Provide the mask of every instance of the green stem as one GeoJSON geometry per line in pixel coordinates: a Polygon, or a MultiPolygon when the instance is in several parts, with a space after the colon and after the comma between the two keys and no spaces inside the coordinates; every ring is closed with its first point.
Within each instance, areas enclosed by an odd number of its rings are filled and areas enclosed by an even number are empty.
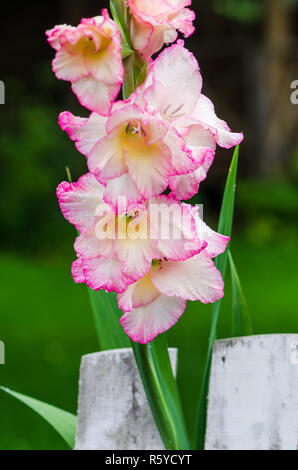
{"type": "MultiPolygon", "coordinates": [[[[143,345],[131,342],[140,374],[151,410],[165,447],[168,450],[188,450],[190,446],[183,415],[177,385],[172,371],[165,335],[161,335],[150,343],[143,345]]],[[[136,86],[144,80],[144,74],[147,68],[146,64],[140,63],[140,59],[134,53],[124,60],[125,75],[123,87],[123,98],[126,99],[135,91],[136,86]]]]}
{"type": "Polygon", "coordinates": [[[171,366],[166,342],[165,335],[161,335],[152,342],[145,345],[132,342],[132,346],[151,410],[165,447],[168,450],[186,450],[190,448],[183,416],[177,387],[171,366]]]}

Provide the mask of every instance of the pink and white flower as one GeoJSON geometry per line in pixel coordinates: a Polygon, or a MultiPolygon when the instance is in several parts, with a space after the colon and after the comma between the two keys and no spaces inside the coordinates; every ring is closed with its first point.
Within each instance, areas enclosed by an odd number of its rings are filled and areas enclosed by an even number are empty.
{"type": "Polygon", "coordinates": [[[92,113],[88,119],[76,117],[67,112],[61,114],[59,120],[62,129],[66,130],[80,152],[86,155],[89,169],[104,186],[104,201],[115,206],[118,195],[126,196],[129,204],[135,204],[160,194],[169,186],[176,199],[188,199],[197,193],[200,182],[204,180],[213,161],[217,145],[229,147],[239,144],[244,136],[240,133],[232,133],[225,122],[216,116],[212,102],[201,93],[202,79],[197,61],[191,53],[183,47],[184,42],[180,41],[164,51],[156,60],[151,62],[147,79],[128,100],[115,102],[108,117],[92,113]]]}
{"type": "Polygon", "coordinates": [[[188,199],[197,193],[200,182],[205,179],[214,157],[216,145],[226,148],[230,148],[242,142],[243,133],[232,133],[226,122],[218,118],[211,100],[202,94],[202,80],[198,63],[192,53],[185,48],[183,41],[179,41],[161,53],[155,61],[150,63],[149,71],[145,82],[137,91],[138,99],[143,101],[146,111],[155,116],[160,116],[174,127],[183,139],[197,165],[195,170],[184,175],[176,175],[170,178],[169,185],[175,197],[181,199],[188,199]],[[199,85],[194,86],[196,78],[199,85]]]}
{"type": "Polygon", "coordinates": [[[72,265],[72,274],[75,282],[84,282],[94,290],[102,289],[118,292],[119,307],[125,312],[121,322],[125,330],[134,341],[143,342],[151,341],[154,337],[174,324],[183,313],[187,300],[199,300],[204,303],[213,302],[223,296],[223,284],[220,274],[212,263],[212,258],[225,250],[229,238],[212,231],[201,219],[193,206],[182,204],[168,196],[160,196],[133,206],[128,210],[116,212],[114,208],[103,201],[104,187],[89,173],[79,179],[77,183],[61,183],[56,191],[63,215],[81,232],[74,243],[78,258],[72,265]]]}
{"type": "Polygon", "coordinates": [[[166,190],[173,176],[192,172],[197,168],[197,164],[192,157],[191,152],[181,135],[167,122],[158,116],[146,112],[140,105],[129,100],[115,103],[112,108],[110,116],[106,117],[92,113],[88,119],[74,116],[70,112],[65,112],[60,115],[59,122],[62,129],[67,131],[71,139],[75,141],[79,151],[87,156],[87,162],[89,170],[101,184],[105,185],[104,198],[105,202],[115,205],[119,195],[126,196],[129,205],[136,204],[149,199],[162,193],[166,190]]]}
{"type": "Polygon", "coordinates": [[[56,55],[53,61],[52,66],[57,78],[71,82],[73,91],[77,96],[82,105],[91,110],[103,114],[108,114],[112,103],[120,91],[124,76],[121,53],[121,34],[117,25],[109,16],[107,10],[103,9],[102,16],[97,16],[93,18],[82,19],[80,24],[76,27],[65,25],[59,25],[47,31],[48,42],[56,51],[56,55]]]}
{"type": "Polygon", "coordinates": [[[97,290],[101,288],[122,292],[130,284],[143,277],[151,268],[152,260],[162,258],[173,260],[184,260],[200,252],[206,246],[204,240],[198,237],[196,227],[197,221],[192,207],[178,202],[166,196],[160,196],[129,208],[124,204],[121,211],[119,206],[116,211],[113,206],[106,204],[103,200],[104,187],[90,173],[80,178],[77,183],[62,182],[57,189],[57,195],[62,212],[65,218],[77,228],[80,234],[77,238],[74,247],[81,262],[75,262],[73,269],[74,279],[79,282],[83,280],[92,288],[97,290]]]}
{"type": "Polygon", "coordinates": [[[223,289],[224,285],[220,272],[216,269],[211,256],[215,256],[225,250],[229,238],[209,230],[205,232],[206,238],[212,237],[210,252],[208,246],[198,254],[183,261],[171,261],[162,259],[153,261],[151,270],[141,279],[127,288],[122,294],[118,295],[118,305],[125,312],[120,321],[125,331],[132,340],[144,344],[150,342],[158,335],[166,331],[176,323],[184,312],[188,300],[194,301],[198,300],[204,303],[212,303],[222,298],[224,294],[223,289]]]}
{"type": "Polygon", "coordinates": [[[176,41],[179,31],[183,33],[185,37],[190,36],[194,31],[193,21],[195,20],[195,13],[187,7],[191,4],[191,0],[128,0],[131,16],[131,38],[133,47],[146,62],[152,55],[160,50],[165,43],[171,43],[176,41]]]}

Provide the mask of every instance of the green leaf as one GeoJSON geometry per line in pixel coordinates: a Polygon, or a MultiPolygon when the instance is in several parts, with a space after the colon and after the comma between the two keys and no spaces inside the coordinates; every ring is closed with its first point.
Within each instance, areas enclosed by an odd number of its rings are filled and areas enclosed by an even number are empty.
{"type": "Polygon", "coordinates": [[[143,62],[137,70],[136,77],[136,87],[137,87],[142,84],[145,80],[147,75],[148,63],[149,62],[143,62]]]}
{"type": "MultiPolygon", "coordinates": [[[[211,327],[208,345],[207,355],[199,401],[197,419],[197,440],[196,449],[203,449],[204,445],[207,413],[207,399],[211,361],[213,343],[217,337],[217,327],[221,303],[221,299],[213,304],[212,310],[211,327]]],[[[234,209],[235,195],[237,171],[239,151],[239,146],[237,146],[234,152],[227,179],[220,214],[218,228],[218,232],[231,237],[234,209]]],[[[228,254],[227,250],[215,259],[215,265],[221,272],[223,279],[225,279],[226,268],[227,266],[228,254]]]]}
{"type": "Polygon", "coordinates": [[[130,16],[128,11],[128,7],[124,5],[124,0],[110,0],[110,7],[112,15],[114,20],[117,24],[120,30],[122,37],[123,43],[129,47],[131,46],[129,28],[130,16]]]}
{"type": "Polygon", "coordinates": [[[122,43],[122,49],[121,53],[122,55],[122,59],[124,59],[128,57],[135,52],[126,44],[128,43],[122,43]]]}
{"type": "Polygon", "coordinates": [[[145,345],[132,342],[132,346],[151,410],[162,439],[166,450],[188,450],[190,448],[177,387],[170,362],[168,350],[164,333],[158,336],[155,340],[145,345]]]}
{"type": "Polygon", "coordinates": [[[18,393],[0,385],[0,389],[17,399],[26,405],[37,413],[47,421],[61,436],[67,443],[73,449],[75,442],[75,437],[77,421],[77,417],[70,413],[51,405],[28,396],[18,393]]]}
{"type": "Polygon", "coordinates": [[[114,293],[108,293],[103,290],[98,292],[88,288],[97,334],[101,350],[106,350],[130,347],[130,342],[128,337],[125,333],[119,321],[122,314],[121,310],[118,308],[116,294],[114,293]]]}
{"type": "Polygon", "coordinates": [[[134,68],[135,60],[135,53],[133,53],[125,59],[123,60],[124,72],[124,80],[122,90],[123,94],[123,98],[125,99],[129,98],[131,94],[135,91],[136,87],[135,80],[134,68]]]}
{"type": "Polygon", "coordinates": [[[231,273],[232,286],[233,300],[233,317],[232,336],[241,336],[252,335],[253,331],[250,317],[246,301],[241,284],[230,250],[228,252],[228,256],[231,273]]]}

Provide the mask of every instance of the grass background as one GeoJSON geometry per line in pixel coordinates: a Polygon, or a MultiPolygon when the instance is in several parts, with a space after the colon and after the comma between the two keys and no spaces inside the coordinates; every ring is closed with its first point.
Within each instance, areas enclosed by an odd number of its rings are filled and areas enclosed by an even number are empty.
{"type": "MultiPolygon", "coordinates": [[[[6,364],[0,366],[0,384],[56,405],[69,411],[76,412],[78,375],[81,355],[98,350],[92,315],[85,286],[74,285],[69,270],[73,256],[71,252],[66,252],[64,258],[33,260],[14,255],[2,254],[0,258],[0,279],[2,292],[0,337],[6,344],[6,364]]],[[[297,280],[296,269],[298,257],[295,241],[282,239],[266,244],[256,244],[237,235],[233,239],[232,250],[245,292],[251,314],[255,333],[298,333],[297,312],[297,280]]],[[[194,413],[202,372],[210,323],[210,307],[196,302],[189,302],[187,310],[179,322],[168,334],[169,345],[179,347],[179,360],[178,381],[188,426],[192,434],[194,413]]],[[[0,414],[1,418],[0,437],[0,449],[62,449],[67,448],[62,439],[39,417],[20,403],[0,392],[0,414]]],[[[231,291],[228,271],[225,296],[222,306],[219,329],[220,337],[229,337],[231,329],[231,291]]]]}

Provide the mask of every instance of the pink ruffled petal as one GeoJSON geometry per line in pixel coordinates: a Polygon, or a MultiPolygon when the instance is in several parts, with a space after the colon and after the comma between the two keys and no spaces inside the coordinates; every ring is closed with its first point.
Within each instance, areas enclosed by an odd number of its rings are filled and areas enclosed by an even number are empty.
{"type": "Polygon", "coordinates": [[[187,128],[187,133],[184,137],[185,142],[191,151],[191,155],[195,162],[202,164],[208,160],[209,162],[212,157],[212,161],[216,148],[216,140],[213,133],[208,129],[203,128],[201,125],[194,125],[187,128]]]}
{"type": "Polygon", "coordinates": [[[146,62],[153,54],[161,49],[164,43],[170,43],[176,41],[178,34],[176,30],[180,31],[186,36],[192,34],[194,30],[192,23],[195,18],[195,14],[190,10],[184,7],[189,3],[182,4],[180,1],[166,0],[128,0],[128,4],[132,15],[131,28],[131,37],[133,46],[146,62]]]}
{"type": "Polygon", "coordinates": [[[178,43],[164,50],[153,63],[151,72],[153,76],[153,83],[151,87],[146,90],[145,97],[150,110],[158,109],[164,119],[171,121],[190,114],[199,98],[202,86],[202,79],[198,63],[192,53],[187,50],[183,45],[183,41],[178,41],[178,43]]]}
{"type": "Polygon", "coordinates": [[[156,234],[159,255],[155,259],[162,258],[169,260],[185,260],[199,253],[206,245],[198,238],[195,221],[193,213],[193,206],[186,205],[172,199],[163,195],[150,200],[148,209],[150,216],[150,232],[156,234]]]}
{"type": "Polygon", "coordinates": [[[132,147],[126,151],[125,160],[129,172],[138,190],[142,195],[144,199],[148,199],[163,192],[168,187],[169,176],[172,172],[171,155],[170,149],[164,144],[160,143],[150,146],[143,145],[141,149],[132,147]]]}
{"type": "MultiPolygon", "coordinates": [[[[128,226],[128,231],[127,238],[122,240],[118,238],[115,244],[115,248],[119,258],[122,263],[122,269],[130,278],[136,281],[144,276],[151,269],[152,260],[158,256],[157,244],[156,240],[150,240],[148,235],[145,232],[146,239],[131,239],[130,235],[137,235],[137,232],[133,233],[135,229],[128,226]]],[[[142,224],[140,217],[135,220],[132,220],[128,225],[135,227],[142,224]]],[[[145,215],[143,219],[147,219],[145,215]]],[[[139,231],[143,231],[141,227],[139,231]]]]}
{"type": "Polygon", "coordinates": [[[128,277],[123,274],[120,261],[116,258],[96,257],[98,258],[84,259],[83,262],[83,270],[87,285],[94,290],[104,289],[109,292],[114,291],[118,293],[122,293],[132,281],[128,277]]]}
{"type": "Polygon", "coordinates": [[[209,256],[213,258],[222,253],[226,250],[227,245],[230,240],[230,237],[226,236],[214,231],[200,218],[197,208],[194,208],[193,214],[196,222],[196,226],[198,237],[202,240],[207,242],[206,252],[209,256]]]}
{"type": "Polygon", "coordinates": [[[203,95],[201,95],[192,114],[193,117],[203,125],[207,126],[216,136],[217,144],[222,147],[226,148],[230,148],[237,145],[241,143],[243,139],[243,133],[232,133],[229,127],[226,122],[218,118],[215,113],[214,106],[210,99],[203,95]]]}
{"type": "Polygon", "coordinates": [[[53,71],[56,75],[58,79],[69,81],[77,80],[83,77],[88,75],[88,71],[86,67],[84,59],[79,50],[77,53],[70,53],[65,49],[60,49],[53,60],[52,65],[53,71]]]}
{"type": "Polygon", "coordinates": [[[132,284],[128,286],[126,290],[123,293],[118,295],[118,302],[119,306],[124,312],[128,312],[135,308],[143,307],[149,304],[155,300],[160,294],[152,282],[152,281],[148,272],[143,278],[132,284]]]}
{"type": "Polygon", "coordinates": [[[154,29],[153,26],[148,23],[141,23],[137,21],[135,17],[132,17],[130,27],[130,32],[132,40],[132,45],[135,50],[140,52],[145,60],[151,55],[150,41],[152,37],[154,29]]]}
{"type": "Polygon", "coordinates": [[[105,115],[109,114],[113,102],[120,90],[124,75],[121,53],[121,33],[116,23],[110,19],[108,12],[104,9],[101,16],[92,18],[82,19],[81,23],[76,27],[64,25],[57,26],[46,33],[50,44],[56,51],[56,55],[53,61],[53,70],[58,78],[72,82],[73,91],[77,96],[82,105],[93,111],[105,115]]]}
{"type": "Polygon", "coordinates": [[[83,118],[75,116],[69,112],[62,112],[59,116],[59,124],[62,129],[67,132],[71,140],[75,141],[76,148],[84,155],[87,156],[97,141],[101,139],[105,134],[105,130],[106,118],[95,113],[91,113],[90,118],[83,118]]]}
{"type": "Polygon", "coordinates": [[[120,83],[113,85],[109,85],[99,81],[91,76],[87,76],[89,77],[84,77],[72,82],[72,89],[81,104],[88,109],[104,116],[108,115],[111,109],[112,103],[116,98],[119,92],[121,87],[120,83]]]}
{"type": "Polygon", "coordinates": [[[173,127],[168,132],[163,141],[170,148],[171,154],[172,174],[177,175],[190,173],[194,171],[197,166],[193,160],[192,155],[191,148],[185,145],[185,140],[180,137],[177,132],[173,127]]]}
{"type": "Polygon", "coordinates": [[[122,83],[123,81],[123,75],[124,77],[122,62],[118,53],[113,53],[113,44],[109,48],[101,52],[99,61],[98,58],[95,54],[91,54],[85,57],[85,61],[86,67],[89,73],[95,78],[99,81],[109,85],[115,85],[115,82],[122,83]]]}
{"type": "Polygon", "coordinates": [[[123,156],[122,150],[118,143],[117,135],[117,131],[105,137],[97,142],[88,156],[88,160],[87,161],[90,172],[93,173],[98,180],[104,183],[111,179],[117,178],[128,172],[123,156]]]}
{"type": "Polygon", "coordinates": [[[85,281],[85,277],[83,271],[83,263],[82,259],[79,258],[72,263],[71,273],[73,278],[76,283],[84,283],[85,281]]]}
{"type": "Polygon", "coordinates": [[[145,344],[153,340],[158,335],[170,329],[179,319],[183,313],[186,307],[186,301],[177,297],[168,297],[164,295],[160,295],[151,303],[143,307],[133,309],[131,312],[127,312],[121,317],[120,322],[122,325],[124,330],[133,341],[138,343],[145,344]]]}
{"type": "Polygon", "coordinates": [[[94,229],[82,233],[76,240],[74,246],[75,252],[76,250],[77,255],[83,258],[91,258],[95,257],[102,256],[108,257],[113,255],[113,240],[108,238],[104,239],[100,239],[96,237],[95,230],[94,229]]]}
{"type": "Polygon", "coordinates": [[[97,207],[103,203],[103,194],[104,188],[95,178],[92,174],[88,173],[80,178],[77,183],[70,183],[64,182],[59,185],[57,189],[57,195],[61,210],[65,218],[76,227],[78,231],[85,231],[91,228],[95,221],[95,215],[97,207]]]}
{"type": "Polygon", "coordinates": [[[224,294],[223,290],[224,284],[220,273],[216,268],[210,257],[205,250],[197,255],[184,261],[171,261],[163,262],[151,272],[151,279],[158,290],[164,294],[170,296],[177,296],[187,300],[198,300],[204,303],[209,303],[214,302],[222,298],[224,294]]]}
{"type": "Polygon", "coordinates": [[[207,173],[213,161],[214,157],[214,152],[208,152],[205,156],[205,160],[203,164],[199,166],[199,168],[192,173],[188,174],[171,177],[169,182],[169,186],[172,191],[171,195],[180,200],[186,200],[191,198],[197,194],[199,187],[200,183],[207,177],[207,173]]]}
{"type": "Polygon", "coordinates": [[[130,175],[128,173],[116,178],[112,179],[107,182],[105,191],[103,197],[106,203],[110,204],[114,207],[122,206],[123,209],[128,208],[132,204],[136,204],[142,202],[142,197],[130,175]]]}

